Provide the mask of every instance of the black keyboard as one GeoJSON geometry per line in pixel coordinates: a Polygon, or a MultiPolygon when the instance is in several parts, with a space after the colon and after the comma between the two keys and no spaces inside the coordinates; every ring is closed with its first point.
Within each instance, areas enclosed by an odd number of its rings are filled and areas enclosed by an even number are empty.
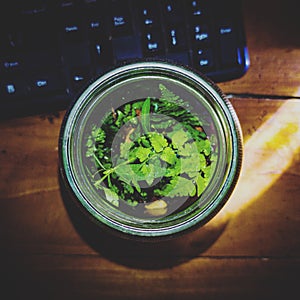
{"type": "Polygon", "coordinates": [[[149,58],[166,59],[190,66],[202,72],[216,82],[227,81],[241,77],[246,71],[249,65],[249,61],[243,24],[241,1],[231,0],[168,0],[113,0],[109,1],[86,0],[79,1],[73,0],[50,1],[44,0],[11,0],[2,5],[0,21],[0,118],[45,112],[49,113],[59,109],[64,109],[90,81],[115,66],[131,60],[149,58]]]}

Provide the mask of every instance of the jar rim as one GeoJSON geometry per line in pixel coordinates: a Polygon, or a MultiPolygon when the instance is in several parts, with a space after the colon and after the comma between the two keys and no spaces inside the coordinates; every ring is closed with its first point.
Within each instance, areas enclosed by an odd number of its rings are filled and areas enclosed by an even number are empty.
{"type": "MultiPolygon", "coordinates": [[[[65,187],[69,190],[76,202],[78,202],[85,213],[101,225],[118,234],[135,237],[153,237],[157,238],[174,236],[198,227],[208,222],[223,206],[229,198],[237,182],[240,172],[243,155],[242,134],[238,118],[231,104],[218,86],[204,75],[185,66],[162,61],[140,61],[126,64],[113,69],[98,78],[88,86],[70,106],[66,114],[62,124],[59,141],[60,171],[65,187]],[[224,131],[222,134],[226,148],[222,164],[226,165],[225,176],[217,182],[222,183],[217,190],[211,190],[209,200],[206,207],[199,209],[195,203],[188,213],[187,209],[181,216],[180,212],[168,218],[155,220],[140,220],[128,218],[114,213],[106,208],[102,211],[97,210],[89,201],[84,193],[83,189],[76,177],[72,160],[72,156],[76,150],[72,149],[74,132],[74,125],[78,121],[78,117],[85,113],[87,118],[97,103],[98,99],[109,90],[133,78],[140,78],[143,76],[149,78],[166,78],[177,82],[182,86],[203,95],[202,100],[205,99],[205,104],[211,111],[219,125],[220,129],[224,131]]],[[[84,126],[76,124],[77,128],[84,126]]]]}

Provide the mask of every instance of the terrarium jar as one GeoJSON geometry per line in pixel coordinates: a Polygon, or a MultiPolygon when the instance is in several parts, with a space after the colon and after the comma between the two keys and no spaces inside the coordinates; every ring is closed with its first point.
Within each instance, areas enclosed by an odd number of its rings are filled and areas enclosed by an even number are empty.
{"type": "Polygon", "coordinates": [[[225,96],[215,84],[202,74],[183,66],[161,61],[144,61],[125,64],[106,73],[89,85],[72,104],[65,115],[61,130],[59,143],[60,171],[64,187],[83,212],[99,226],[123,237],[148,240],[169,238],[180,235],[205,224],[218,213],[229,198],[238,180],[242,159],[242,137],[239,122],[234,110],[225,96]]]}

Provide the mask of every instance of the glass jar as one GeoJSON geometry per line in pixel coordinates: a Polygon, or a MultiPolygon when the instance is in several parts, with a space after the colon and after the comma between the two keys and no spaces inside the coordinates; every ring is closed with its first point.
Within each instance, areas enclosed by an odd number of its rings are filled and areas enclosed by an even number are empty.
{"type": "Polygon", "coordinates": [[[242,162],[242,135],[238,119],[232,106],[217,86],[203,75],[187,67],[161,61],[141,61],[127,64],[113,69],[91,83],[72,104],[65,115],[61,129],[59,142],[60,172],[65,188],[84,213],[101,227],[123,237],[148,240],[169,238],[177,236],[203,225],[215,216],[229,198],[237,182],[242,162]]]}

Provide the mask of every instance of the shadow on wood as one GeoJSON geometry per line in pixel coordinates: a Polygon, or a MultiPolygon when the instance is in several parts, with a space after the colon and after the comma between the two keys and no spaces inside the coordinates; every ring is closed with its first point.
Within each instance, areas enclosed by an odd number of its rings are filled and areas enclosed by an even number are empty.
{"type": "Polygon", "coordinates": [[[98,224],[93,220],[87,216],[80,204],[73,200],[65,188],[60,179],[60,190],[66,209],[74,227],[83,239],[88,244],[101,255],[110,260],[129,267],[143,269],[158,269],[167,268],[184,263],[186,261],[198,256],[209,248],[218,238],[226,227],[227,222],[218,222],[218,225],[206,225],[191,232],[189,232],[179,237],[175,237],[165,240],[141,240],[135,241],[122,237],[106,228],[98,224]]]}

